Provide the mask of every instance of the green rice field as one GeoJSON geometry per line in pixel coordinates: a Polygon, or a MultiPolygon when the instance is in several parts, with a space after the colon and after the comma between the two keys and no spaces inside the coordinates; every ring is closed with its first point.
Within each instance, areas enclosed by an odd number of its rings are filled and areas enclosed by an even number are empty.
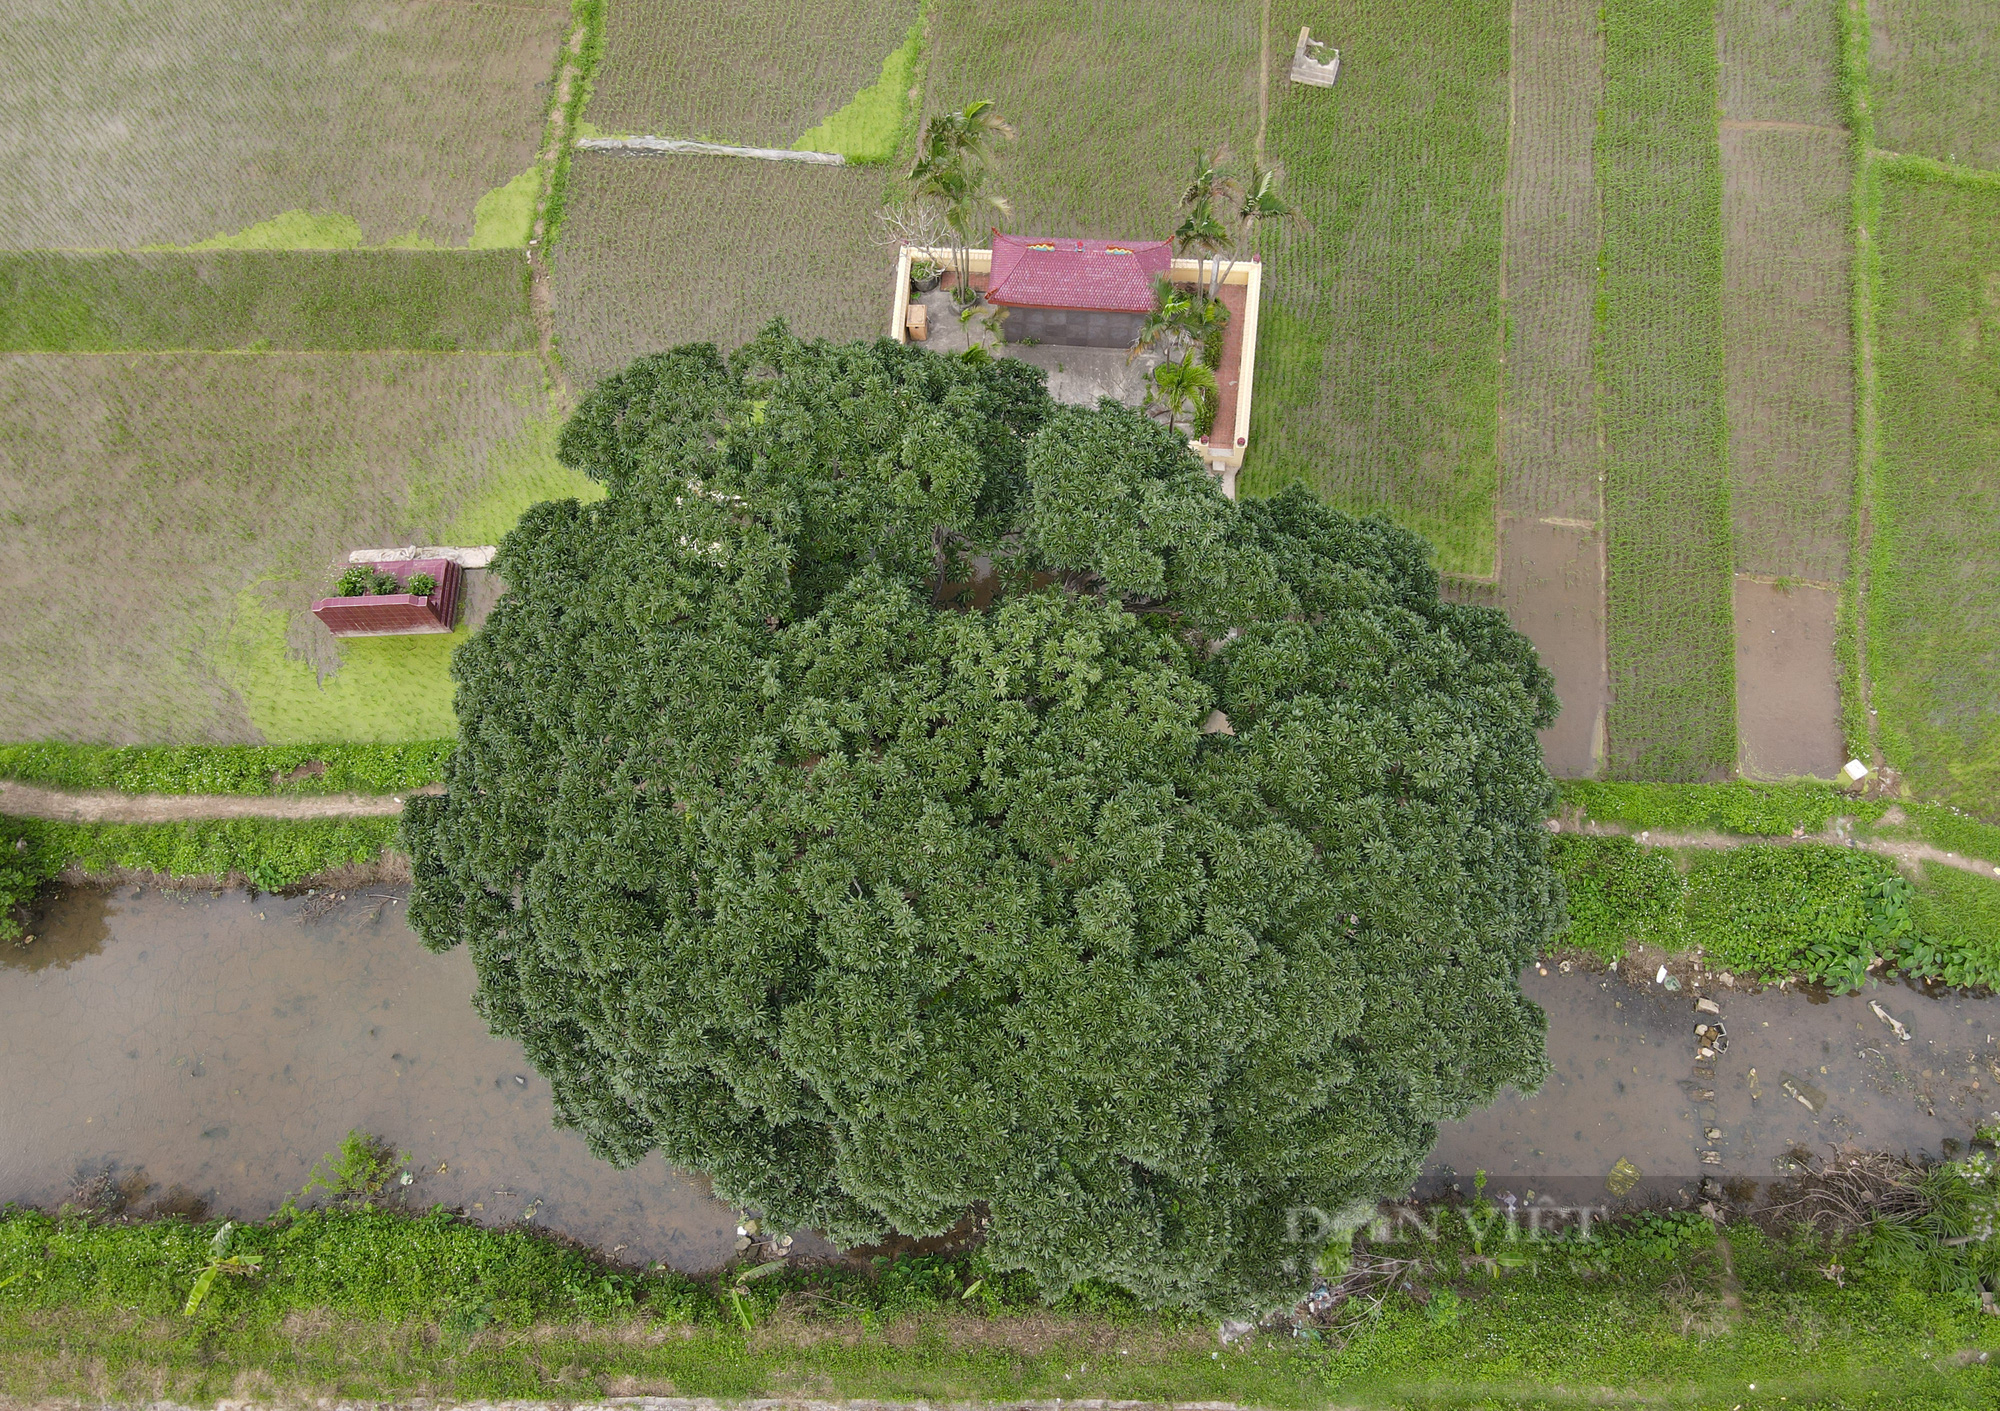
{"type": "Polygon", "coordinates": [[[1875,380],[1881,439],[1875,466],[1867,647],[1883,752],[1914,788],[1990,818],[2000,818],[2000,174],[1955,177],[1914,161],[1882,164],[1875,380]]]}
{"type": "MultiPolygon", "coordinates": [[[[786,148],[843,108],[881,78],[885,59],[905,45],[919,16],[919,0],[738,0],[726,5],[690,5],[677,0],[616,0],[608,6],[604,52],[585,117],[593,132],[691,138],[735,145],[786,148]]],[[[907,100],[908,77],[897,99],[907,100]]]]}
{"type": "Polygon", "coordinates": [[[1868,0],[1866,10],[1871,26],[1869,63],[1877,142],[1881,148],[1975,168],[2000,169],[2000,9],[1987,0],[1868,0]]]}
{"type": "Polygon", "coordinates": [[[1728,429],[1724,372],[1722,190],[1716,123],[1718,66],[1712,7],[1689,0],[1611,0],[1605,11],[1604,105],[1596,151],[1603,225],[1596,356],[1607,459],[1604,495],[1608,543],[1609,771],[1616,777],[1693,781],[1727,774],[1736,756],[1728,429]]]}
{"type": "Polygon", "coordinates": [[[642,354],[689,341],[713,341],[726,348],[744,342],[772,317],[784,316],[802,336],[853,339],[887,334],[894,295],[893,252],[881,245],[875,214],[883,200],[884,177],[875,170],[701,157],[642,157],[585,152],[573,161],[563,242],[553,279],[558,347],[571,374],[586,384],[642,354]]]}
{"type": "Polygon", "coordinates": [[[367,350],[526,352],[536,345],[528,304],[527,266],[518,250],[449,251],[313,251],[227,250],[196,253],[128,253],[0,252],[0,351],[67,352],[209,349],[350,351],[367,350]]]}
{"type": "MultiPolygon", "coordinates": [[[[1250,450],[1239,486],[1245,494],[1265,494],[1302,480],[1342,509],[1383,512],[1429,538],[1445,571],[1483,576],[1493,571],[1500,340],[1501,192],[1507,161],[1508,6],[1493,0],[1421,0],[1421,4],[1372,0],[1345,10],[1338,26],[1344,68],[1330,90],[1282,84],[1275,90],[1267,152],[1281,164],[1305,222],[1267,238],[1267,277],[1250,450]]],[[[1273,37],[1287,63],[1294,26],[1278,24],[1273,37]]]]}
{"type": "Polygon", "coordinates": [[[536,357],[403,353],[176,354],[10,355],[0,360],[0,569],[10,588],[8,619],[0,638],[0,738],[147,743],[429,739],[452,733],[446,636],[334,640],[308,614],[311,599],[326,595],[349,548],[403,543],[494,543],[528,503],[596,489],[552,460],[559,415],[536,357]]]}
{"type": "Polygon", "coordinates": [[[1256,0],[1154,0],[1147,4],[1079,5],[1070,0],[1026,0],[999,6],[985,0],[934,0],[927,57],[926,112],[950,110],[986,98],[1018,129],[1018,138],[998,153],[994,188],[1013,203],[1006,229],[1023,234],[1135,239],[1165,238],[1179,220],[1177,197],[1192,170],[1196,150],[1225,147],[1246,158],[1254,146],[1258,118],[1260,13],[1256,0]]]}
{"type": "Polygon", "coordinates": [[[474,238],[478,202],[533,168],[569,7],[560,0],[484,3],[327,0],[310,5],[216,5],[200,0],[27,0],[8,8],[7,42],[0,45],[0,249],[183,247],[291,214],[346,218],[369,247],[399,241],[463,248],[474,238]]]}

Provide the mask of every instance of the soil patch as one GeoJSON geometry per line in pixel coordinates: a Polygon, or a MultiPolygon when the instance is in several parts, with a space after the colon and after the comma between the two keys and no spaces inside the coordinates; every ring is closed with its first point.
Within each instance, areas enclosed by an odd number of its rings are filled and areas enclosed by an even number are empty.
{"type": "Polygon", "coordinates": [[[1780,585],[1739,575],[1735,581],[1734,607],[1739,768],[1745,778],[1771,780],[1806,776],[1832,780],[1845,760],[1835,650],[1837,594],[1828,588],[1780,585]]]}
{"type": "Polygon", "coordinates": [[[1544,758],[1550,772],[1561,779],[1594,777],[1602,762],[1605,745],[1605,716],[1609,698],[1605,667],[1604,548],[1598,529],[1558,525],[1503,516],[1501,523],[1503,554],[1500,577],[1501,603],[1515,626],[1535,644],[1543,664],[1553,673],[1563,712],[1552,727],[1540,733],[1544,758]]]}
{"type": "Polygon", "coordinates": [[[402,796],[337,795],[272,797],[264,796],[131,794],[112,792],[66,793],[0,779],[0,814],[81,823],[152,823],[233,818],[274,818],[293,819],[398,815],[403,810],[402,796]]]}

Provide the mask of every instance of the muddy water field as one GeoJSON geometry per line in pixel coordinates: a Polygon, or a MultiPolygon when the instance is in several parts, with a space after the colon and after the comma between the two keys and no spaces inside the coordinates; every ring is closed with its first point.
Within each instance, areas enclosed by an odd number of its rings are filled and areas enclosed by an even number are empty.
{"type": "Polygon", "coordinates": [[[272,1212],[351,1128],[365,1129],[407,1152],[414,1183],[395,1192],[413,1210],[444,1203],[488,1224],[526,1223],[557,1230],[632,1262],[661,1261],[689,1271],[717,1267],[731,1254],[736,1214],[709,1193],[706,1183],[652,1157],[625,1171],[593,1158],[578,1134],[554,1129],[549,1091],[513,1041],[492,1037],[471,1006],[474,970],[463,949],[441,957],[424,950],[403,918],[404,896],[394,887],[294,898],[233,892],[181,894],[128,886],[114,891],[76,890],[57,897],[37,920],[33,945],[0,945],[0,1057],[12,1079],[0,1095],[0,1199],[51,1207],[93,1183],[132,1210],[256,1217],[272,1212]]]}
{"type": "MultiPolygon", "coordinates": [[[[52,1207],[86,1190],[97,1208],[256,1218],[273,1211],[352,1127],[379,1135],[407,1154],[412,1184],[393,1193],[409,1209],[448,1205],[489,1226],[525,1224],[563,1233],[621,1259],[703,1272],[731,1257],[737,1215],[698,1178],[652,1157],[625,1171],[593,1158],[578,1135],[554,1128],[549,1093],[513,1041],[492,1037],[471,1007],[474,971],[463,950],[439,957],[423,949],[403,918],[405,896],[393,886],[292,898],[129,887],[65,891],[37,919],[33,944],[0,946],[0,1057],[12,1079],[0,1093],[0,1200],[52,1207]]],[[[2000,1001],[1882,986],[1840,999],[1770,988],[1754,995],[1709,978],[1674,993],[1640,976],[1549,963],[1528,970],[1523,987],[1546,1010],[1552,1076],[1537,1094],[1512,1094],[1442,1130],[1417,1193],[1440,1195],[1487,1171],[1489,1194],[1528,1202],[1606,1205],[1719,1199],[1745,1206],[1833,1143],[1932,1157],[1952,1153],[2000,1109],[2000,1001]]],[[[800,1252],[829,1252],[808,1238],[800,1252]]]]}

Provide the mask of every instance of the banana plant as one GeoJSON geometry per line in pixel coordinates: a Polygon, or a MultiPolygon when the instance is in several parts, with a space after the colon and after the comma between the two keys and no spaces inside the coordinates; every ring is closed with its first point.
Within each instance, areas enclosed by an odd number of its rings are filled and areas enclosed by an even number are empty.
{"type": "Polygon", "coordinates": [[[210,1242],[210,1257],[197,1277],[183,1310],[184,1316],[193,1317],[208,1296],[217,1278],[224,1274],[246,1276],[260,1270],[264,1260],[262,1254],[229,1254],[228,1248],[237,1225],[232,1221],[225,1221],[210,1242]]]}

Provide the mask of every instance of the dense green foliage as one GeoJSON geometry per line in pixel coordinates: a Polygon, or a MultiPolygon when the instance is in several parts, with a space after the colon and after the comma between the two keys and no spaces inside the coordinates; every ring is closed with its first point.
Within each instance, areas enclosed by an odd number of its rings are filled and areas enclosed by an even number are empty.
{"type": "Polygon", "coordinates": [[[11,870],[0,870],[0,914],[29,900],[39,885],[67,866],[93,875],[125,870],[157,873],[170,878],[240,878],[256,888],[275,891],[335,869],[378,863],[385,848],[395,845],[400,821],[393,817],[293,820],[257,818],[165,823],[72,823],[0,817],[0,852],[15,859],[11,870]]]}
{"type": "Polygon", "coordinates": [[[522,259],[517,251],[410,250],[322,251],[237,250],[194,253],[0,252],[0,350],[93,352],[129,349],[409,350],[527,352],[535,348],[522,259]]]}
{"type": "Polygon", "coordinates": [[[1875,818],[1887,804],[1854,796],[1830,785],[1811,782],[1772,784],[1736,781],[1707,785],[1571,780],[1559,785],[1563,806],[1577,809],[1592,821],[1638,829],[1680,832],[1711,831],[1754,836],[1783,836],[1801,828],[1814,833],[1824,831],[1836,817],[1875,818]]]}
{"type": "Polygon", "coordinates": [[[1603,226],[1596,354],[1606,455],[1604,503],[1608,549],[1609,769],[1617,777],[1694,782],[1727,772],[1736,759],[1731,530],[1722,320],[1722,185],[1716,119],[1718,71],[1713,4],[1702,0],[1610,0],[1603,12],[1604,96],[1596,149],[1603,226]]]}
{"type": "Polygon", "coordinates": [[[187,746],[125,747],[49,742],[0,746],[0,777],[58,789],[170,794],[308,794],[341,793],[388,794],[417,789],[440,781],[453,744],[449,739],[402,744],[332,743],[296,746],[187,746]]]}
{"type": "Polygon", "coordinates": [[[705,344],[642,360],[587,397],[561,438],[564,457],[604,479],[607,499],[541,505],[504,542],[497,567],[511,591],[455,661],[461,734],[442,799],[413,799],[405,825],[418,880],[411,918],[431,946],[471,945],[482,1011],[552,1082],[558,1113],[607,1158],[631,1162],[655,1147],[786,1226],[823,1227],[841,1239],[940,1232],[984,1202],[996,1265],[1028,1269],[1051,1291],[1110,1277],[1152,1302],[1240,1306],[1273,1288],[1290,1204],[1339,1205],[1408,1184],[1441,1121],[1542,1074],[1541,1015],[1518,994],[1517,971],[1561,921],[1541,821],[1553,797],[1532,731],[1555,713],[1549,676],[1497,611],[1441,603],[1422,541],[1382,521],[1354,522],[1296,490],[1268,502],[1230,503],[1176,437],[1126,407],[1058,407],[1026,364],[939,356],[899,345],[805,345],[776,324],[727,363],[705,344]],[[992,603],[973,611],[954,587],[979,560],[995,562],[992,603]],[[1218,707],[1234,733],[1203,732],[1218,707]]]}
{"type": "Polygon", "coordinates": [[[2000,264],[2000,175],[1959,176],[1907,158],[1874,164],[1881,187],[1875,369],[1881,444],[1873,476],[1867,656],[1883,751],[1917,791],[1991,817],[2000,817],[2000,650],[2000,517],[1993,509],[2000,482],[2000,307],[1992,279],[2000,264]]]}
{"type": "Polygon", "coordinates": [[[1887,968],[1963,986],[2000,983],[2000,882],[1944,866],[1929,865],[1916,885],[1903,878],[1890,860],[1872,853],[1816,844],[1709,849],[1647,847],[1628,837],[1561,835],[1555,839],[1551,856],[1566,887],[1571,921],[1561,943],[1615,960],[1639,945],[1673,952],[1699,948],[1709,966],[1768,980],[1797,976],[1819,980],[1840,989],[1856,988],[1879,956],[1887,968]]]}
{"type": "Polygon", "coordinates": [[[1473,1262],[1463,1220],[1447,1218],[1422,1270],[1346,1343],[1261,1337],[1218,1350],[1212,1328],[1138,1313],[1115,1291],[1079,1290],[1051,1316],[1035,1308],[1032,1283],[998,1274],[982,1255],[885,1260],[871,1273],[848,1268],[790,1271],[745,1285],[746,1335],[719,1284],[607,1267],[534,1234],[479,1229],[436,1213],[419,1219],[373,1212],[311,1214],[232,1230],[230,1249],[264,1258],[257,1274],[219,1278],[195,1317],[181,1316],[182,1300],[208,1257],[214,1228],[171,1221],[100,1224],[15,1211],[0,1216],[0,1395],[197,1403],[244,1392],[389,1399],[570,1398],[611,1387],[729,1398],[793,1395],[968,1402],[1095,1398],[1296,1408],[1341,1404],[1496,1408],[1600,1404],[1603,1386],[1655,1407],[1876,1408],[1916,1411],[1981,1405],[1990,1371],[1951,1354],[2000,1346],[2000,1327],[1945,1280],[1935,1234],[1918,1221],[1915,1237],[1775,1240],[1748,1223],[1728,1226],[1731,1281],[1713,1228],[1683,1211],[1599,1226],[1591,1243],[1529,1245],[1530,1258],[1490,1275],[1473,1262]]]}
{"type": "Polygon", "coordinates": [[[1508,157],[1509,7],[1498,0],[1367,0],[1344,7],[1338,37],[1324,35],[1326,21],[1309,7],[1273,19],[1272,45],[1288,44],[1302,22],[1341,46],[1344,66],[1332,89],[1274,89],[1268,146],[1306,223],[1275,230],[1265,241],[1267,264],[1250,447],[1241,482],[1246,494],[1267,494],[1296,481],[1349,512],[1382,511],[1431,540],[1447,572],[1481,574],[1493,572],[1500,384],[1502,195],[1508,157]]]}

